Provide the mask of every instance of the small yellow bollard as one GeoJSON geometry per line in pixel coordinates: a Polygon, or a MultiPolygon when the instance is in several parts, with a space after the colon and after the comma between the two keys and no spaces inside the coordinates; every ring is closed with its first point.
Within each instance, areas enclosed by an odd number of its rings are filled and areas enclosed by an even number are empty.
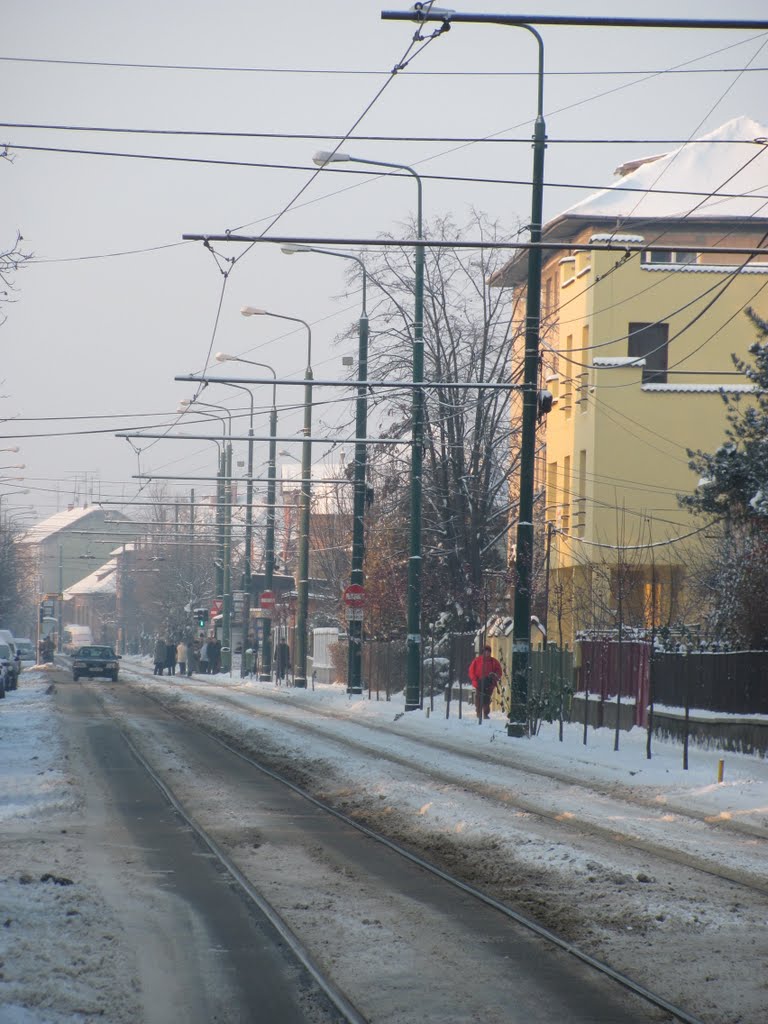
{"type": "Polygon", "coordinates": [[[724,759],[719,759],[718,763],[718,767],[717,778],[718,783],[722,783],[724,776],[724,759]]]}

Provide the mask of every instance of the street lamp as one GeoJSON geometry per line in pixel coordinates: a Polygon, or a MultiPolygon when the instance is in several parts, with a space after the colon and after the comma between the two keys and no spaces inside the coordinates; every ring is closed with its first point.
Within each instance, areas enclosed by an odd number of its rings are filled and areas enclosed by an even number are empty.
{"type": "MultiPolygon", "coordinates": [[[[217,569],[217,583],[221,583],[219,595],[222,601],[222,668],[231,672],[231,505],[232,446],[231,441],[222,445],[219,461],[221,485],[217,487],[217,517],[220,529],[221,570],[217,569]],[[230,494],[227,499],[227,488],[230,494]]],[[[214,403],[203,402],[197,398],[190,400],[184,400],[179,404],[188,410],[201,406],[205,409],[217,409],[224,414],[228,422],[229,435],[232,436],[232,418],[230,410],[225,406],[214,403]]],[[[203,411],[201,415],[220,420],[224,438],[226,429],[223,416],[215,414],[208,414],[203,411]]]]}
{"type": "MultiPolygon", "coordinates": [[[[240,362],[270,370],[273,377],[272,406],[270,413],[267,503],[267,524],[265,544],[265,589],[272,592],[274,584],[275,540],[276,458],[277,411],[276,406],[276,372],[271,365],[219,352],[214,356],[217,362],[240,362]]],[[[252,513],[253,459],[253,398],[250,389],[241,388],[248,391],[251,398],[251,413],[248,448],[248,475],[246,501],[246,560],[243,617],[246,632],[245,641],[249,624],[252,582],[252,513]]],[[[259,677],[262,682],[271,680],[272,651],[271,609],[264,621],[262,640],[262,671],[259,677]]],[[[245,660],[241,660],[241,678],[245,673],[245,660]]],[[[239,387],[235,383],[230,386],[239,387]]]]}
{"type": "MultiPolygon", "coordinates": [[[[414,710],[420,706],[421,621],[421,576],[422,562],[421,539],[423,444],[424,421],[424,388],[415,386],[412,395],[411,501],[410,512],[410,550],[408,568],[407,635],[407,648],[405,711],[414,710]]],[[[415,254],[413,349],[413,382],[417,385],[424,381],[423,311],[424,307],[424,245],[417,245],[415,254]]],[[[350,162],[401,170],[413,175],[417,186],[417,239],[423,239],[422,181],[418,173],[408,165],[355,157],[341,152],[318,151],[312,161],[320,167],[337,162],[350,162]]]]}
{"type": "Polygon", "coordinates": [[[522,736],[528,734],[528,682],[530,658],[531,602],[533,542],[534,470],[535,460],[540,321],[542,251],[539,245],[542,235],[544,164],[546,132],[543,110],[544,44],[538,31],[518,16],[462,14],[417,3],[411,12],[382,11],[383,20],[404,20],[454,22],[496,23],[524,29],[535,38],[538,49],[537,92],[537,110],[534,128],[530,240],[526,292],[526,316],[520,468],[519,512],[516,536],[516,580],[514,601],[512,687],[507,729],[508,735],[522,736]]]}
{"type": "MultiPolygon", "coordinates": [[[[362,587],[364,583],[364,518],[366,498],[366,470],[367,448],[365,441],[367,430],[367,388],[365,382],[367,378],[368,342],[367,288],[367,273],[364,261],[354,254],[302,245],[285,245],[280,250],[287,255],[307,252],[338,257],[356,262],[362,271],[362,304],[358,328],[358,388],[356,406],[356,417],[354,470],[353,525],[351,571],[350,584],[362,587]]],[[[363,692],[362,665],[363,620],[359,618],[350,620],[348,627],[348,670],[347,694],[359,694],[363,692]]]]}
{"type": "Polygon", "coordinates": [[[294,668],[294,685],[299,688],[307,688],[307,643],[309,580],[309,535],[310,531],[311,463],[312,386],[313,374],[311,363],[311,351],[312,337],[310,324],[302,319],[249,306],[241,307],[242,316],[267,316],[301,324],[307,329],[307,363],[305,372],[303,441],[302,445],[299,544],[297,595],[296,656],[294,668]]]}

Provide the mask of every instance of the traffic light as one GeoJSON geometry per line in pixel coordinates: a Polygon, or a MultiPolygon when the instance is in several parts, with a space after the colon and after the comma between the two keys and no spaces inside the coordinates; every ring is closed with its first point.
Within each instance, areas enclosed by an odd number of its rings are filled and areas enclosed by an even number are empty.
{"type": "Polygon", "coordinates": [[[204,629],[207,623],[209,616],[209,611],[205,608],[196,608],[194,611],[199,628],[204,629]]]}

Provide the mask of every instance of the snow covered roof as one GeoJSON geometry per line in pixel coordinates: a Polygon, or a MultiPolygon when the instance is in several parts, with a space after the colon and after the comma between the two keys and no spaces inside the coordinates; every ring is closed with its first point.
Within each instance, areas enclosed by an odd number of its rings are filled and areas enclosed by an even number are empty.
{"type": "Polygon", "coordinates": [[[768,127],[741,115],[699,139],[648,162],[641,162],[615,184],[582,200],[563,212],[560,216],[635,218],[748,218],[766,215],[765,197],[768,192],[768,127]],[[706,193],[709,197],[675,194],[669,192],[706,193]],[[717,197],[718,192],[739,196],[734,199],[717,197]]]}
{"type": "MultiPolygon", "coordinates": [[[[571,206],[544,225],[543,241],[563,240],[563,247],[588,225],[605,229],[592,235],[592,241],[621,243],[639,240],[631,231],[637,225],[645,229],[658,221],[679,221],[697,227],[703,221],[768,222],[768,127],[746,116],[739,116],[717,129],[666,154],[627,162],[616,170],[623,175],[618,181],[571,206]]],[[[490,285],[504,287],[525,281],[528,262],[528,251],[522,251],[491,276],[490,285]]],[[[708,272],[697,266],[691,272],[708,272]]]]}
{"type": "MultiPolygon", "coordinates": [[[[107,514],[100,505],[90,505],[85,507],[71,508],[57,513],[27,530],[20,539],[18,543],[33,544],[39,544],[61,532],[79,524],[84,525],[84,521],[91,516],[99,516],[103,522],[103,517],[107,514]]],[[[131,520],[120,512],[115,511],[108,514],[114,519],[120,518],[121,522],[114,524],[116,540],[121,534],[123,526],[128,527],[132,526],[131,520]]],[[[134,527],[130,534],[134,534],[139,531],[134,527]]]]}
{"type": "Polygon", "coordinates": [[[26,532],[20,540],[21,543],[40,543],[63,530],[68,528],[96,512],[102,512],[102,509],[96,506],[87,506],[68,509],[57,513],[32,527],[26,532]]]}
{"type": "Polygon", "coordinates": [[[81,580],[71,586],[64,591],[64,600],[68,600],[75,596],[82,595],[112,594],[116,593],[116,561],[112,559],[81,580]]]}

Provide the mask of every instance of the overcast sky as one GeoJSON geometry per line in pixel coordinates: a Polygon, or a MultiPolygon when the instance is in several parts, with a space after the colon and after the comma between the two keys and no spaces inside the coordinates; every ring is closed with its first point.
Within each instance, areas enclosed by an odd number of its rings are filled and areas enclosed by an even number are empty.
{"type": "MultiPolygon", "coordinates": [[[[35,259],[16,279],[17,290],[0,329],[3,433],[0,447],[22,446],[0,466],[25,462],[25,471],[0,469],[3,475],[22,475],[29,495],[2,498],[7,503],[32,503],[39,518],[82,496],[86,474],[104,499],[136,494],[137,458],[115,429],[172,422],[178,403],[193,391],[173,376],[202,370],[210,351],[226,351],[273,364],[279,376],[303,377],[307,334],[278,321],[239,316],[243,304],[263,307],[312,322],[314,375],[338,377],[345,348],[332,341],[359,313],[359,295],[347,292],[344,261],[316,256],[285,257],[275,246],[258,245],[236,264],[226,283],[213,257],[198,243],[181,243],[182,233],[236,230],[258,234],[310,184],[274,227],[272,233],[369,237],[392,231],[414,210],[413,181],[323,173],[312,179],[311,155],[334,140],[173,136],[11,127],[18,124],[168,130],[344,136],[370,105],[409,46],[414,27],[380,20],[382,5],[371,0],[298,0],[277,5],[241,0],[101,3],[94,0],[5,0],[0,49],[4,122],[0,140],[9,144],[14,161],[0,161],[0,247],[12,245],[17,228],[35,259]],[[36,151],[25,146],[294,165],[293,170],[36,151]]],[[[546,61],[545,104],[548,131],[546,217],[552,217],[587,193],[553,184],[607,186],[615,167],[629,158],[670,148],[647,143],[555,144],[554,139],[688,139],[743,113],[766,123],[768,37],[749,32],[545,28],[546,61]],[[685,65],[687,73],[648,75],[685,65]]],[[[384,90],[356,129],[356,135],[528,138],[535,109],[535,44],[524,31],[460,24],[428,45],[384,90]]],[[[358,142],[343,145],[349,153],[413,165],[426,174],[530,180],[531,151],[528,143],[358,142]]],[[[530,193],[526,185],[426,181],[425,216],[450,212],[462,223],[473,206],[513,227],[529,215],[530,193]]],[[[756,18],[768,16],[764,0],[649,2],[638,4],[553,2],[526,6],[557,14],[756,18]]],[[[211,445],[168,440],[142,454],[144,472],[205,474],[214,470],[211,445]]],[[[518,11],[510,0],[469,0],[461,11],[518,11]]],[[[244,408],[232,390],[210,387],[206,399],[244,408]]],[[[280,432],[296,433],[298,422],[285,415],[280,432]]],[[[323,413],[329,423],[346,419],[346,410],[323,413]]],[[[269,388],[256,391],[257,406],[268,406],[269,388]]],[[[222,256],[237,256],[243,247],[219,245],[222,256]]],[[[285,388],[280,401],[298,401],[299,390],[285,388]]],[[[258,415],[255,433],[267,433],[266,415],[258,415]]]]}

